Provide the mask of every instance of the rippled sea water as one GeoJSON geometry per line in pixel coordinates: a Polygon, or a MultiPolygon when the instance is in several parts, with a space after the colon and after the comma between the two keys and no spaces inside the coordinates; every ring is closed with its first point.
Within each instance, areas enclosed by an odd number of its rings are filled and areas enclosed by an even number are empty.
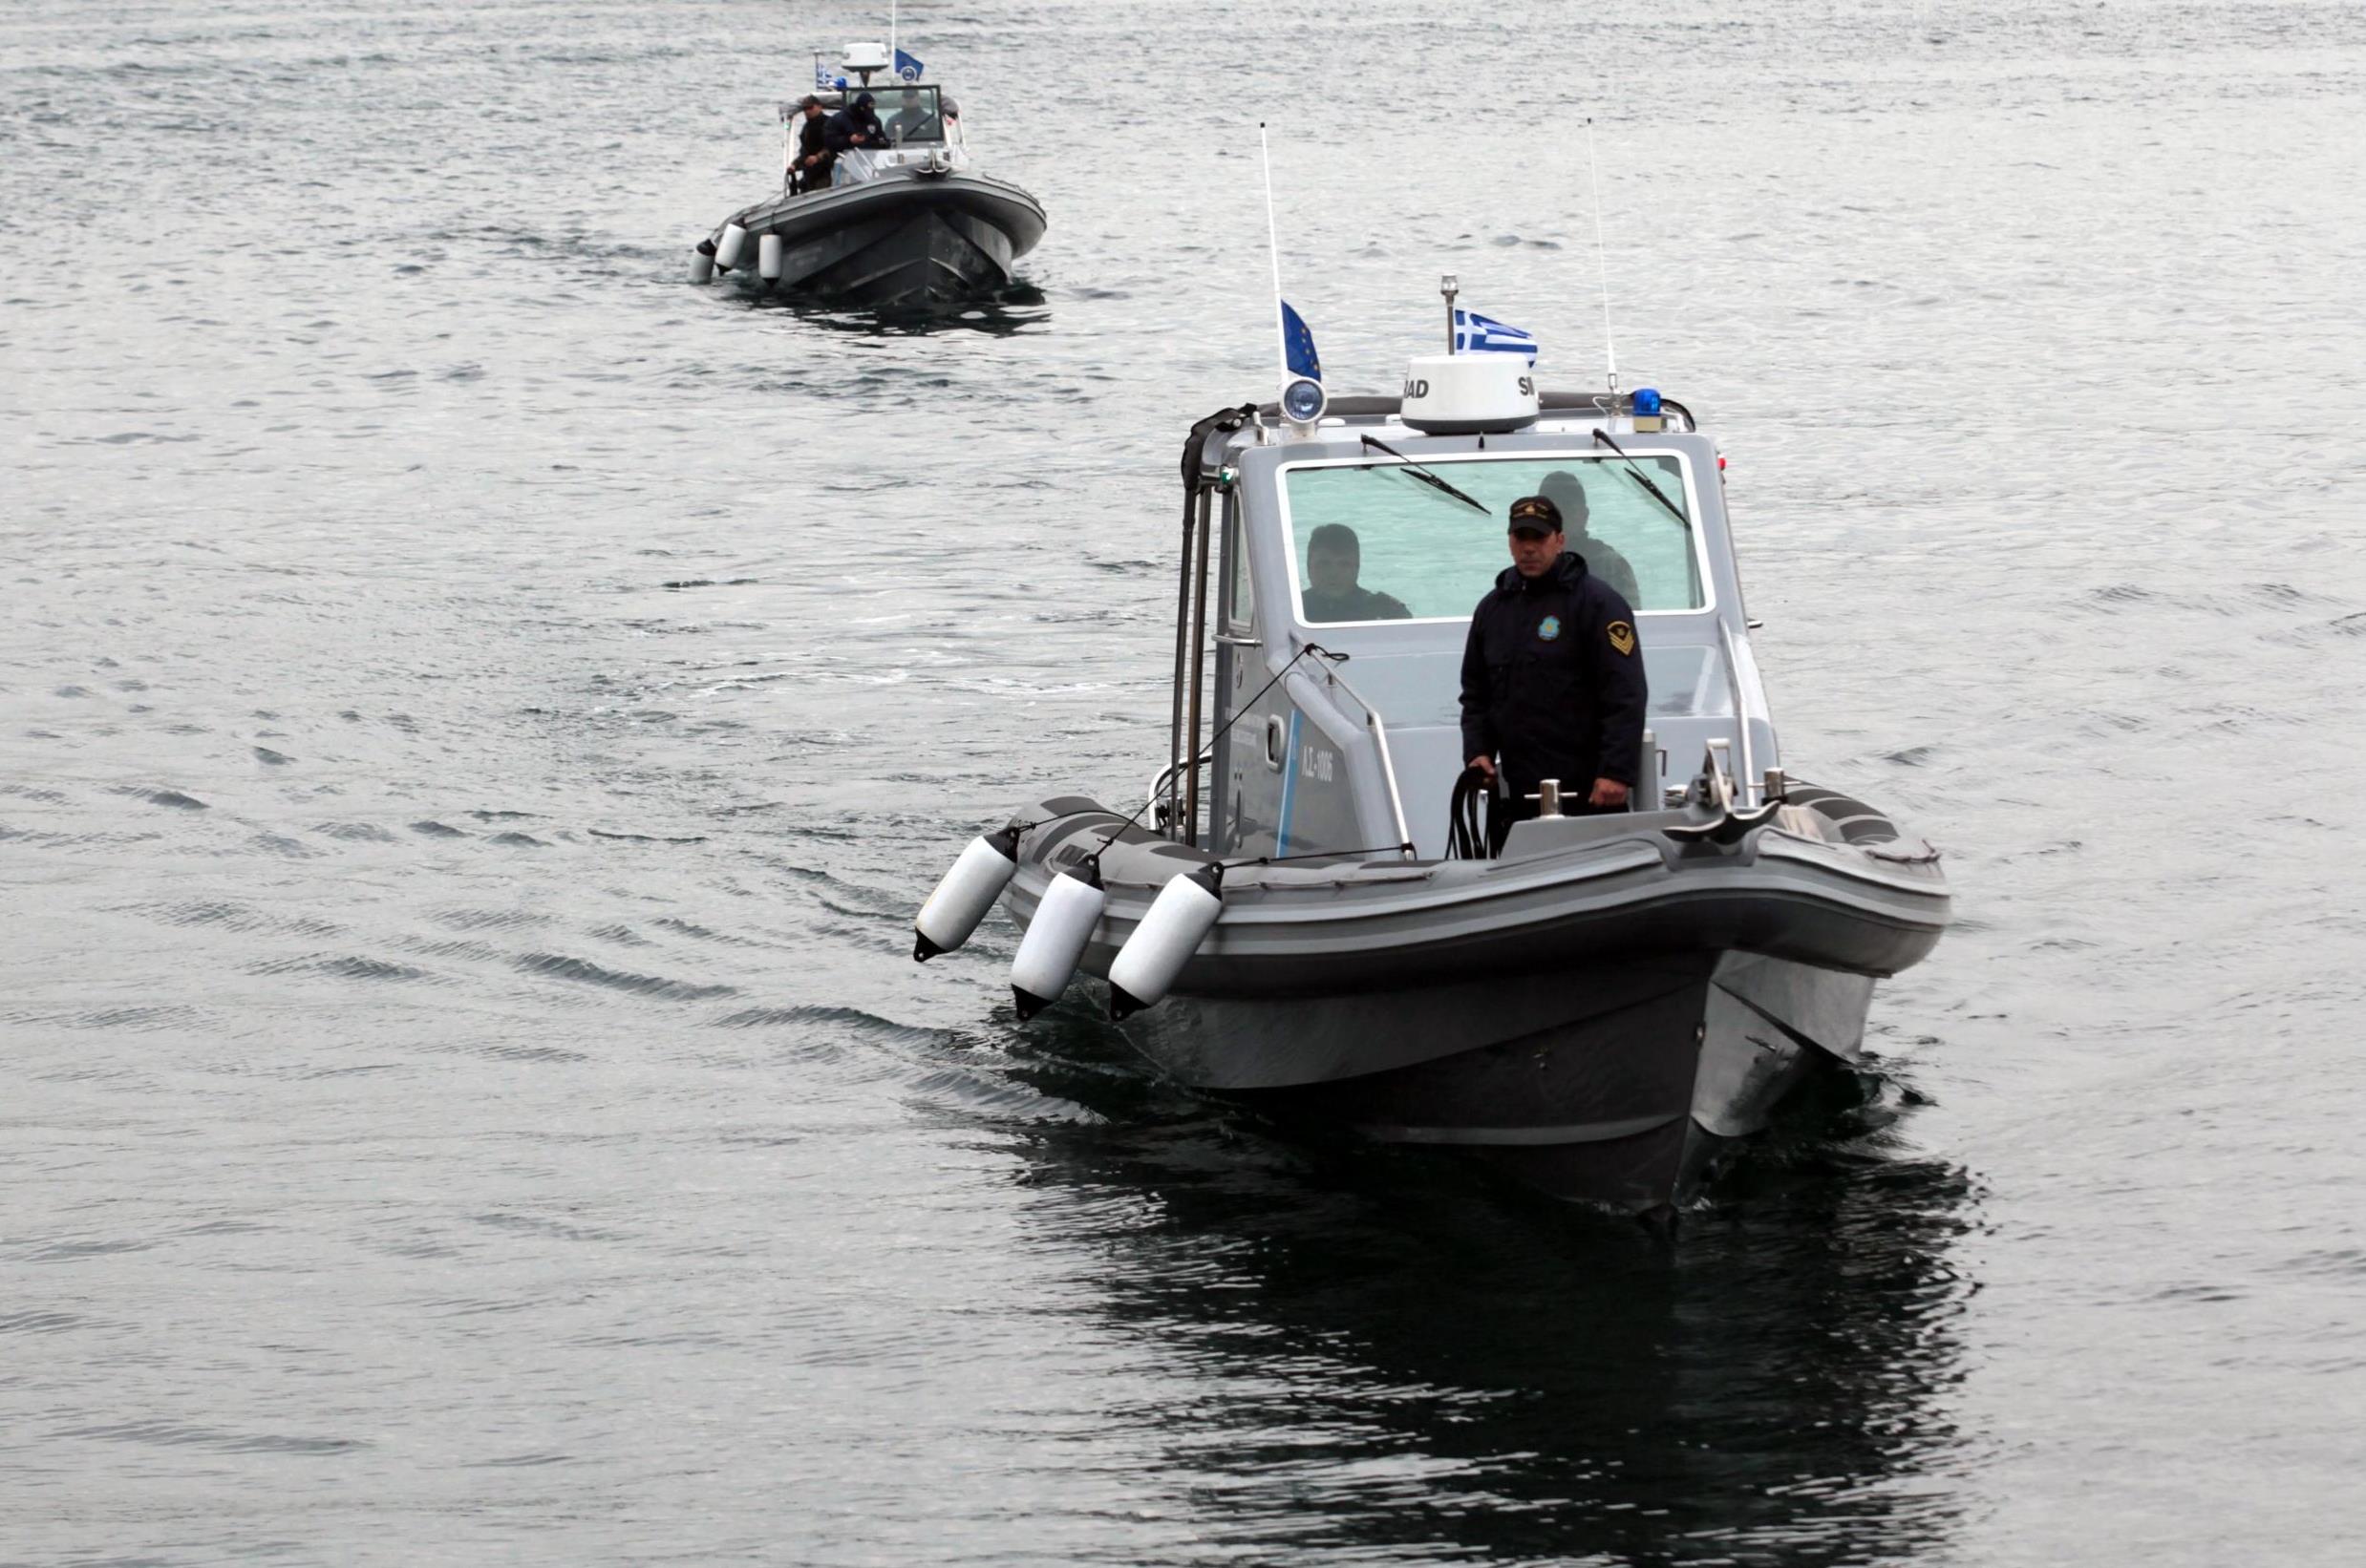
{"type": "Polygon", "coordinates": [[[777,178],[773,109],[822,47],[881,31],[871,9],[746,3],[11,3],[0,11],[0,1559],[10,1562],[2347,1563],[2366,1532],[2360,1018],[2366,943],[2355,821],[2366,628],[2359,477],[2366,456],[2366,11],[2303,0],[1541,6],[912,3],[901,36],[962,99],[988,165],[1036,191],[1054,221],[1017,300],[937,324],[844,319],[685,286],[688,244],[777,178]],[[1765,667],[1792,771],[1891,804],[1950,852],[1962,921],[1933,959],[1876,1000],[1881,1077],[1758,1150],[1674,1238],[1511,1196],[1433,1160],[1291,1139],[1156,1081],[1079,1006],[1020,1029],[1004,991],[1008,926],[922,972],[908,962],[908,914],[974,825],[1056,788],[1129,794],[1162,752],[1176,452],[1191,418],[1268,388],[1255,120],[1273,121],[1287,282],[1342,391],[1384,391],[1437,331],[1436,274],[1545,339],[1547,385],[1596,385],[1601,340],[1581,133],[1595,117],[1622,369],[1686,400],[1723,439],[1765,667]]]}

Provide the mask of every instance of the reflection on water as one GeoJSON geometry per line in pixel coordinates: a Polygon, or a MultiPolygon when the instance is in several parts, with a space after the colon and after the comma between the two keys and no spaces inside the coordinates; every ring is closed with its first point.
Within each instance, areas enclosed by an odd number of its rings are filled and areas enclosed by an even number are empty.
{"type": "Polygon", "coordinates": [[[1955,1506],[1928,1482],[1954,1439],[1937,1394],[1958,1377],[1955,1320],[1972,1290],[1949,1256],[1977,1204],[1961,1170],[1903,1152],[1894,1134],[1895,1091],[1810,1116],[1746,1155],[1673,1244],[1631,1220],[1514,1197],[1436,1155],[1280,1141],[1242,1117],[1159,1098],[1070,1024],[1055,1048],[1075,1055],[1022,1075],[1104,1112],[1107,1125],[1048,1127],[1029,1138],[1030,1180],[1072,1198],[1039,1210],[1044,1222],[1106,1247],[1093,1282],[1109,1324],[1148,1342],[1191,1388],[1181,1405],[1112,1412],[1164,1431],[1170,1479],[1224,1533],[1298,1556],[1396,1558],[1835,1562],[1910,1555],[1945,1541],[1955,1506]]]}

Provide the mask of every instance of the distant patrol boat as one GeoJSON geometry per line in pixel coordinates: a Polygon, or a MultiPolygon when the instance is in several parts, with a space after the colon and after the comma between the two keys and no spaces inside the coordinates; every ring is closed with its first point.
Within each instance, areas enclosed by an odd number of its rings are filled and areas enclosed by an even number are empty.
{"type": "Polygon", "coordinates": [[[1227,410],[1196,425],[1185,443],[1169,759],[1138,806],[1063,795],[1031,803],[968,848],[917,917],[917,958],[960,946],[998,899],[1025,932],[1012,974],[1022,1019],[1055,1000],[1079,971],[1098,982],[1128,1040],[1173,1078],[1286,1117],[1313,1117],[1386,1142],[1458,1150],[1554,1196],[1652,1211],[1686,1203],[1722,1155],[1818,1071],[1859,1062],[1874,983],[1924,959],[1950,922],[1950,895],[1936,851],[1864,801],[1788,778],[1750,640],[1716,446],[1681,404],[1652,392],[1540,392],[1523,355],[1470,351],[1415,358],[1401,395],[1328,399],[1314,376],[1290,375],[1278,402],[1227,410]],[[1624,562],[1636,615],[1609,631],[1640,644],[1651,695],[1630,811],[1563,816],[1591,780],[1548,780],[1495,857],[1472,823],[1457,703],[1469,614],[1503,568],[1508,503],[1557,486],[1583,491],[1589,532],[1568,548],[1624,562]],[[1362,619],[1332,619],[1340,596],[1309,598],[1312,536],[1343,525],[1359,535],[1362,619]]]}
{"type": "MultiPolygon", "coordinates": [[[[847,45],[843,72],[821,87],[825,73],[817,67],[817,95],[831,113],[868,92],[887,137],[886,145],[842,153],[829,189],[769,198],[734,213],[694,247],[691,281],[706,285],[719,274],[755,290],[789,290],[845,306],[872,308],[960,301],[989,294],[1012,283],[1014,263],[1039,244],[1048,222],[1040,202],[1016,185],[974,172],[957,109],[937,85],[924,82],[914,59],[885,47],[872,43],[847,45]],[[884,73],[893,79],[874,87],[872,78],[884,73]]],[[[798,126],[795,105],[781,105],[785,162],[794,159],[798,126]]]]}

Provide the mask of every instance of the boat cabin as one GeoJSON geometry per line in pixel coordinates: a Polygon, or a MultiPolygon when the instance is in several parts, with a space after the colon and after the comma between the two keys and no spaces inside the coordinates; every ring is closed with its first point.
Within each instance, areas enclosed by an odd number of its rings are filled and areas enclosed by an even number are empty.
{"type": "MultiPolygon", "coordinates": [[[[843,72],[856,74],[852,82],[842,73],[834,86],[817,87],[815,95],[826,112],[834,114],[867,92],[888,140],[883,148],[852,150],[839,159],[843,177],[838,183],[859,183],[898,168],[908,167],[938,174],[967,163],[967,156],[958,105],[946,97],[940,86],[894,74],[887,64],[891,54],[883,45],[857,45],[847,47],[843,72]],[[872,75],[887,72],[890,79],[873,83],[872,75]]],[[[782,103],[780,111],[789,150],[787,156],[793,159],[797,127],[795,104],[782,103]]],[[[817,77],[823,75],[817,55],[817,77]]]]}
{"type": "MultiPolygon", "coordinates": [[[[1507,511],[1514,498],[1543,493],[1561,507],[1567,547],[1631,602],[1649,685],[1648,732],[1633,809],[1658,810],[1718,742],[1741,805],[1762,799],[1764,771],[1779,767],[1777,739],[1754,659],[1724,506],[1717,452],[1680,406],[1652,395],[1534,393],[1509,414],[1439,407],[1423,381],[1413,398],[1341,398],[1311,420],[1290,421],[1272,404],[1203,424],[1184,461],[1195,474],[1179,596],[1173,758],[1154,788],[1168,833],[1225,856],[1300,856],[1367,850],[1433,859],[1446,855],[1451,791],[1464,766],[1460,731],[1460,667],[1471,610],[1508,566],[1507,511]]],[[[1581,798],[1591,780],[1560,781],[1581,798]]]]}

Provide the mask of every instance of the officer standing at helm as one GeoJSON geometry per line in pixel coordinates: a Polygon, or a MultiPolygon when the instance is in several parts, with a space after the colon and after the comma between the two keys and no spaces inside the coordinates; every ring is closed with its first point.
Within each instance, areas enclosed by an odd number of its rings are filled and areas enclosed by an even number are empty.
{"type": "Polygon", "coordinates": [[[1507,786],[1510,797],[1491,802],[1491,851],[1499,851],[1513,821],[1535,816],[1538,803],[1525,799],[1544,778],[1557,779],[1572,815],[1625,811],[1637,774],[1649,694],[1631,605],[1567,548],[1561,513],[1553,500],[1541,495],[1521,498],[1509,508],[1508,541],[1513,562],[1473,612],[1461,670],[1461,735],[1468,766],[1507,786]]]}

